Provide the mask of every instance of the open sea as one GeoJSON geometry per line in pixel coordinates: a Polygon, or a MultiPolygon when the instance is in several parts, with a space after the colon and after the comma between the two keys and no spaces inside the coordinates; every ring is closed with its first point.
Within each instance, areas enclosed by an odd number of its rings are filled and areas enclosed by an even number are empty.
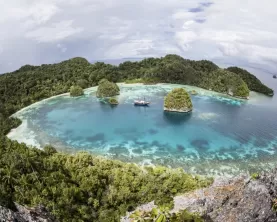
{"type": "MultiPolygon", "coordinates": [[[[42,147],[50,143],[60,150],[72,153],[83,150],[110,158],[145,165],[158,164],[173,167],[182,167],[188,172],[204,175],[225,176],[234,175],[241,172],[259,172],[274,167],[277,162],[277,102],[276,97],[271,98],[252,92],[248,101],[234,99],[220,94],[194,87],[180,85],[162,84],[145,86],[138,84],[128,85],[120,84],[121,94],[118,98],[120,105],[112,106],[100,100],[95,97],[96,88],[86,89],[84,97],[72,98],[67,95],[51,98],[32,105],[14,114],[23,120],[23,124],[8,135],[12,139],[35,146],[42,147]],[[163,98],[174,87],[184,87],[189,91],[193,89],[199,93],[191,96],[194,108],[191,114],[169,113],[163,111],[163,98]],[[137,107],[133,106],[133,99],[145,98],[151,102],[150,107],[137,107]]],[[[270,81],[270,86],[276,89],[277,81],[268,74],[266,81],[270,81]]]]}

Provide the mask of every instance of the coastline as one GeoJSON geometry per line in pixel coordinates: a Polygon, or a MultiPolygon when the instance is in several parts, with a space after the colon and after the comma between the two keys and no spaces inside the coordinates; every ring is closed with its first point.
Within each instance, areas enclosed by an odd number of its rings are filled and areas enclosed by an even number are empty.
{"type": "MultiPolygon", "coordinates": [[[[198,87],[189,85],[175,84],[159,83],[150,85],[146,85],[142,83],[133,83],[129,84],[127,83],[121,82],[116,84],[120,85],[118,86],[129,88],[127,87],[146,86],[150,86],[148,87],[155,86],[171,86],[182,87],[189,90],[194,90],[198,93],[197,94],[192,96],[219,96],[223,98],[227,98],[237,100],[241,100],[245,101],[246,99],[241,98],[228,95],[228,94],[221,93],[214,91],[208,90],[198,87]]],[[[21,109],[15,113],[10,116],[20,118],[20,113],[32,108],[38,107],[48,101],[56,98],[63,97],[67,96],[70,97],[70,93],[68,92],[69,93],[65,93],[53,96],[34,103],[21,109]]],[[[88,96],[92,93],[96,92],[98,86],[95,86],[84,89],[84,95],[82,96],[88,96]]],[[[259,93],[254,92],[258,95],[259,93]]],[[[251,100],[251,99],[252,98],[248,99],[251,100]]]]}
{"type": "Polygon", "coordinates": [[[168,112],[183,113],[188,113],[192,112],[192,109],[188,109],[184,110],[185,109],[182,110],[176,109],[164,108],[164,111],[168,112]]]}
{"type": "MultiPolygon", "coordinates": [[[[46,134],[41,128],[35,128],[36,124],[28,114],[36,111],[47,103],[52,104],[59,103],[60,99],[54,100],[59,97],[72,102],[79,99],[92,97],[96,101],[97,97],[94,97],[97,87],[96,86],[85,89],[85,95],[78,98],[71,98],[68,93],[62,94],[45,99],[26,107],[14,114],[14,116],[20,118],[23,123],[19,127],[14,129],[7,135],[10,139],[25,143],[31,147],[41,148],[50,143],[60,151],[74,153],[81,150],[89,151],[91,154],[105,156],[111,159],[117,159],[126,162],[135,162],[141,165],[146,165],[150,164],[157,165],[161,165],[174,168],[180,166],[181,166],[189,172],[194,174],[219,176],[226,175],[232,175],[241,169],[234,169],[235,166],[231,160],[225,160],[227,157],[222,154],[217,165],[211,165],[205,157],[200,161],[202,165],[208,167],[205,169],[197,163],[194,158],[199,159],[198,153],[193,151],[183,158],[177,157],[176,162],[169,161],[175,155],[166,157],[165,156],[164,162],[155,159],[150,159],[149,155],[158,148],[149,146],[149,149],[146,153],[145,149],[141,154],[137,154],[134,150],[138,148],[138,146],[126,143],[126,146],[122,145],[121,148],[129,150],[128,155],[118,156],[116,152],[111,149],[114,144],[109,143],[101,145],[101,150],[105,149],[106,155],[105,155],[97,149],[90,149],[90,147],[80,148],[74,145],[71,146],[56,138],[46,134]],[[211,170],[211,168],[216,169],[220,169],[220,173],[215,170],[211,170]],[[206,160],[205,164],[202,163],[206,160]]],[[[140,83],[131,84],[119,83],[118,85],[124,89],[122,94],[117,98],[121,100],[120,104],[131,104],[134,98],[135,98],[151,91],[156,92],[156,86],[157,88],[157,92],[163,93],[159,95],[163,98],[163,94],[172,90],[172,88],[178,87],[182,87],[188,90],[193,90],[197,91],[197,95],[193,95],[194,98],[205,96],[204,100],[209,97],[224,103],[240,106],[244,102],[240,102],[241,100],[219,93],[192,86],[173,84],[164,84],[149,85],[145,86],[140,83]]],[[[220,117],[215,114],[208,112],[200,112],[196,109],[194,109],[193,117],[203,121],[220,117]]],[[[251,168],[250,172],[254,172],[252,166],[245,169],[247,170],[251,168]]]]}
{"type": "Polygon", "coordinates": [[[69,93],[64,93],[62,94],[61,94],[47,98],[40,101],[38,101],[32,104],[21,109],[15,113],[10,116],[10,117],[14,117],[21,118],[17,116],[20,115],[20,113],[25,111],[31,108],[40,106],[41,105],[45,103],[45,102],[59,97],[68,96],[71,94],[69,93]]]}
{"type": "MultiPolygon", "coordinates": [[[[28,133],[28,139],[23,136],[17,136],[23,134],[28,128],[28,119],[23,118],[23,115],[34,109],[38,109],[39,108],[46,103],[50,101],[61,97],[70,98],[70,92],[65,93],[47,98],[40,101],[34,103],[28,106],[23,108],[10,116],[18,118],[22,120],[22,124],[16,128],[12,129],[7,135],[7,137],[13,140],[17,140],[17,141],[26,143],[29,146],[34,147],[34,146],[41,149],[40,143],[35,139],[35,132],[28,133]],[[34,134],[33,136],[30,135],[34,134]]],[[[245,101],[244,99],[238,98],[233,97],[226,94],[216,92],[193,86],[187,85],[177,84],[173,84],[159,83],[152,85],[145,85],[142,83],[133,83],[129,84],[122,82],[117,83],[119,87],[130,88],[134,87],[147,86],[145,87],[160,86],[165,90],[169,92],[172,87],[180,87],[184,88],[189,91],[195,90],[197,94],[191,96],[207,96],[214,97],[222,101],[226,100],[241,101],[245,101]]],[[[93,95],[96,91],[98,86],[95,86],[84,89],[84,96],[89,96],[93,95]]],[[[247,101],[251,101],[253,99],[252,97],[247,101]]],[[[173,111],[163,110],[169,112],[175,112],[173,111]]],[[[257,92],[253,95],[259,95],[257,92]]],[[[185,113],[189,113],[192,111],[184,112],[185,113]]]]}
{"type": "MultiPolygon", "coordinates": [[[[131,84],[123,82],[118,82],[118,86],[129,88],[127,87],[146,86],[150,86],[148,87],[155,86],[172,86],[181,87],[191,91],[192,90],[196,90],[197,94],[191,96],[217,96],[230,99],[242,101],[249,101],[253,99],[254,99],[253,96],[257,97],[263,95],[259,93],[252,91],[251,92],[253,95],[248,98],[237,97],[233,96],[227,94],[209,90],[195,86],[178,84],[163,83],[159,83],[148,85],[146,85],[142,83],[131,83],[131,84]]],[[[25,111],[31,108],[38,107],[48,101],[56,98],[63,97],[67,96],[70,97],[70,93],[68,92],[66,93],[65,93],[49,97],[34,103],[21,109],[15,113],[10,116],[12,117],[16,117],[21,118],[17,116],[21,114],[20,113],[25,111]]],[[[88,96],[92,93],[96,92],[98,86],[95,86],[84,89],[84,95],[82,96],[88,96]]],[[[77,98],[79,97],[74,97],[77,98]]]]}

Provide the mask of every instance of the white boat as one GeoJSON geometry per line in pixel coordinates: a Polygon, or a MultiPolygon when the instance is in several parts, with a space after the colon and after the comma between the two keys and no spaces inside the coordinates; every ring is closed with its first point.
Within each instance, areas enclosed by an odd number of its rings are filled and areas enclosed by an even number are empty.
{"type": "Polygon", "coordinates": [[[147,106],[151,103],[144,100],[135,100],[134,103],[135,106],[147,106]]]}

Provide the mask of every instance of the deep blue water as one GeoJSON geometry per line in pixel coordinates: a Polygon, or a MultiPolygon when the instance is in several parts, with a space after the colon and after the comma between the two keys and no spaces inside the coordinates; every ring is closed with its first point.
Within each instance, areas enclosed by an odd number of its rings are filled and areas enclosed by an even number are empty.
{"type": "Polygon", "coordinates": [[[35,138],[41,146],[50,143],[66,151],[76,151],[83,150],[117,159],[145,164],[160,164],[168,166],[184,168],[188,171],[203,174],[233,174],[243,171],[255,172],[272,167],[277,159],[277,118],[274,98],[259,97],[249,101],[236,100],[218,95],[211,95],[206,91],[200,91],[200,95],[192,96],[194,110],[191,114],[168,113],[163,111],[163,97],[175,86],[169,85],[122,87],[118,106],[111,106],[97,99],[93,92],[79,98],[61,97],[51,99],[39,106],[30,109],[25,113],[21,113],[21,117],[28,120],[28,130],[33,131],[35,138]],[[134,99],[145,96],[151,103],[150,107],[135,107],[132,103],[134,99]]]}

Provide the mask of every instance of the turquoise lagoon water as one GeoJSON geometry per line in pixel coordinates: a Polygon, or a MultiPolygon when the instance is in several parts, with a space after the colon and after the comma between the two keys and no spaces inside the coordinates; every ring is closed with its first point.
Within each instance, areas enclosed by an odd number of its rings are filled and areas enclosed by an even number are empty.
{"type": "Polygon", "coordinates": [[[168,113],[163,111],[163,97],[177,85],[161,84],[148,86],[140,85],[128,85],[120,84],[121,94],[118,98],[120,104],[116,106],[111,106],[95,97],[96,88],[92,88],[86,91],[84,96],[77,98],[71,98],[67,95],[52,98],[38,103],[24,109],[16,114],[23,122],[22,126],[12,131],[8,137],[28,144],[42,147],[49,143],[61,150],[68,152],[74,152],[82,150],[116,159],[147,165],[152,164],[159,164],[174,167],[181,167],[189,172],[207,175],[232,175],[241,172],[258,172],[273,167],[277,159],[277,123],[276,106],[273,99],[252,92],[250,101],[237,100],[215,93],[200,89],[187,86],[180,86],[189,90],[196,89],[199,94],[191,97],[195,109],[190,114],[168,113]],[[151,105],[147,107],[133,107],[133,100],[144,97],[151,101],[151,105]]]}

